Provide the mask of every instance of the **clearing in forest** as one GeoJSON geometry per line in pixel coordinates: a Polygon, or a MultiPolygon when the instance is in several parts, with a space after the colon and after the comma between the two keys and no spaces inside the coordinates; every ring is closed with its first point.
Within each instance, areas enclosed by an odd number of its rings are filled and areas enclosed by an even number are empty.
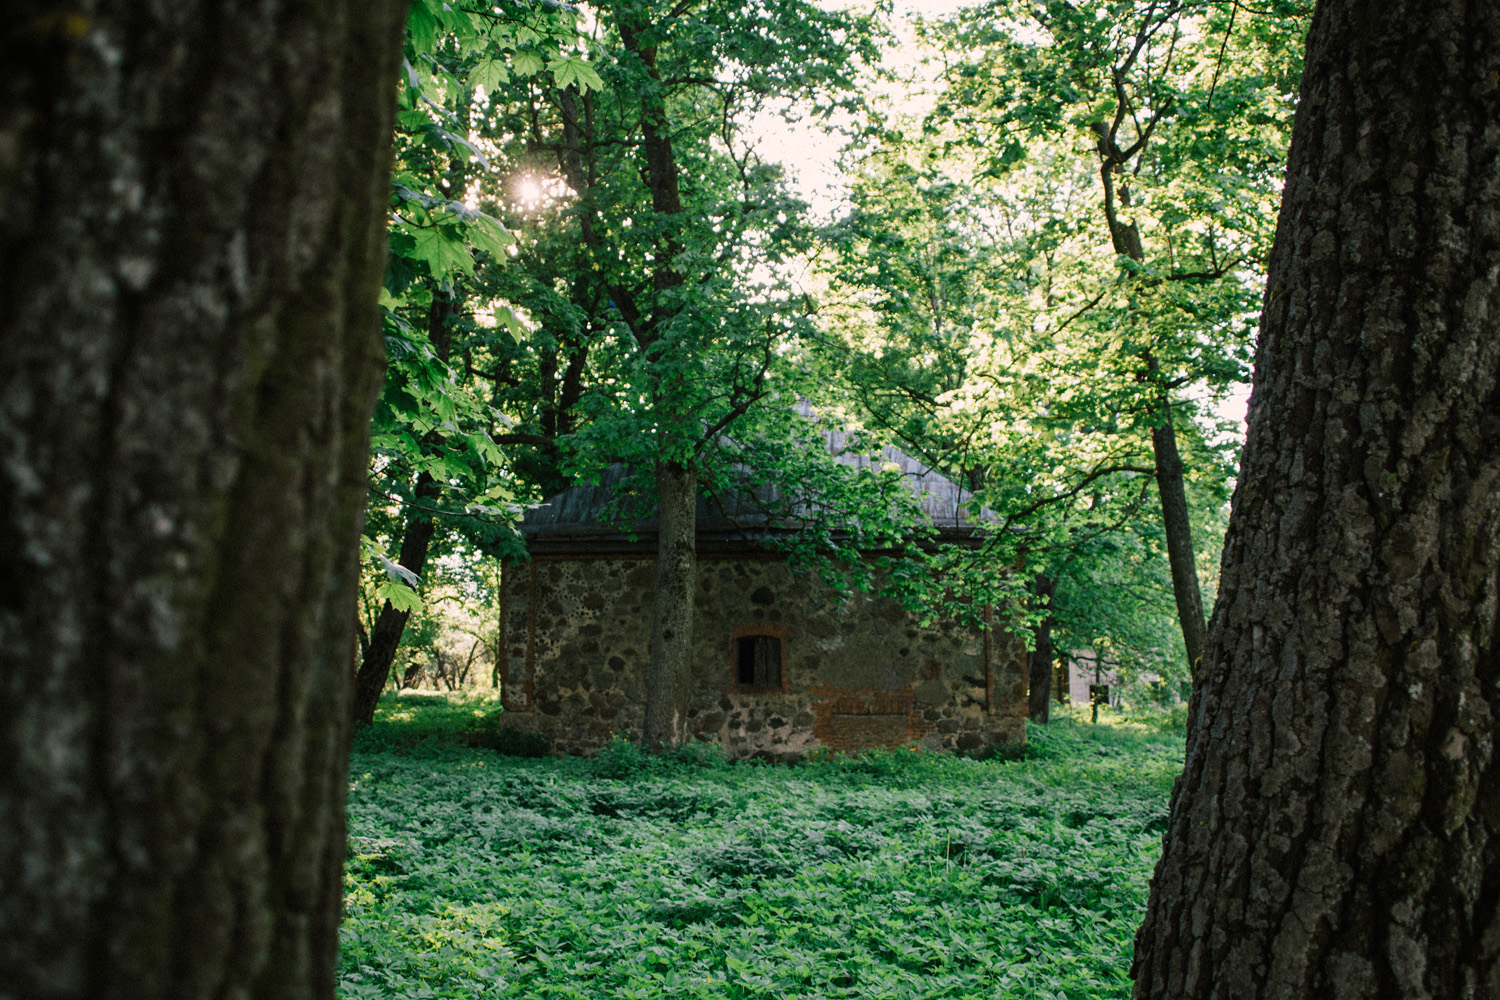
{"type": "Polygon", "coordinates": [[[593,759],[522,759],[464,746],[455,736],[491,705],[407,697],[385,702],[375,725],[358,736],[352,765],[341,996],[612,1000],[628,998],[1096,998],[1129,996],[1129,957],[1182,755],[1180,728],[1082,724],[1066,718],[1033,730],[1026,759],[981,761],[906,750],[787,766],[729,763],[703,747],[653,759],[621,740],[593,759]]]}

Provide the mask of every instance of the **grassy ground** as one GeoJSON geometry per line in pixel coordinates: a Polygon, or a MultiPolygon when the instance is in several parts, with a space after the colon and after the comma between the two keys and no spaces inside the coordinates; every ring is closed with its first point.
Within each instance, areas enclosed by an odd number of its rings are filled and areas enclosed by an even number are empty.
{"type": "Polygon", "coordinates": [[[1126,997],[1130,952],[1182,751],[1178,720],[1160,716],[1133,721],[1110,714],[1098,728],[1066,717],[1034,733],[1025,760],[980,762],[906,750],[787,766],[730,764],[709,751],[652,759],[622,741],[592,760],[519,759],[464,746],[457,736],[495,705],[455,698],[407,696],[383,702],[376,724],[358,736],[351,777],[341,989],[344,998],[840,998],[1126,997]]]}

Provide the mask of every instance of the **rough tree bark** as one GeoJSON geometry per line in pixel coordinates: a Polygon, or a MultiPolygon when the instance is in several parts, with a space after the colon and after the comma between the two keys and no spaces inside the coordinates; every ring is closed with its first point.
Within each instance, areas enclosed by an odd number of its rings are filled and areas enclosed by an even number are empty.
{"type": "Polygon", "coordinates": [[[25,4],[0,38],[5,74],[0,112],[0,533],[0,951],[0,994],[28,998],[331,997],[340,899],[350,669],[369,419],[381,367],[376,295],[384,257],[383,219],[404,4],[334,0],[315,4],[79,0],[25,4]]]}
{"type": "Polygon", "coordinates": [[[1500,5],[1462,0],[1330,0],[1315,11],[1263,315],[1246,445],[1188,750],[1133,967],[1137,998],[1500,998],[1500,770],[1494,759],[1500,669],[1500,335],[1500,5]]]}

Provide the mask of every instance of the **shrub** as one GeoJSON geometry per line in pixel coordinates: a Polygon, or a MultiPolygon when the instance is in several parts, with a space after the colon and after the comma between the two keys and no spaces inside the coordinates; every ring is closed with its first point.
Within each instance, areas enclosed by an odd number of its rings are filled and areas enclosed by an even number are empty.
{"type": "Polygon", "coordinates": [[[721,745],[716,741],[700,739],[669,750],[662,755],[665,760],[691,768],[710,770],[724,770],[733,764],[721,745]]]}
{"type": "Polygon", "coordinates": [[[618,779],[625,779],[647,772],[651,765],[650,755],[641,746],[622,734],[612,734],[609,743],[595,754],[593,760],[596,773],[604,777],[618,779]]]}

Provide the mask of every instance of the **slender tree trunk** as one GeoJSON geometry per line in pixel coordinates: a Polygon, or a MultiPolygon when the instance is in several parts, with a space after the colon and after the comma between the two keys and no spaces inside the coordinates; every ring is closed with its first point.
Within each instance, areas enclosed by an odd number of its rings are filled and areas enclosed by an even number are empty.
{"type": "MultiPolygon", "coordinates": [[[[1190,519],[1183,483],[1183,472],[1166,388],[1155,405],[1163,423],[1151,431],[1163,523],[1174,594],[1189,667],[1197,678],[1206,635],[1201,592],[1196,572],[1190,519]]],[[[1115,253],[1143,263],[1146,257],[1138,224],[1119,219],[1119,207],[1129,207],[1128,189],[1122,185],[1117,198],[1115,175],[1123,170],[1131,158],[1145,152],[1144,139],[1129,157],[1119,147],[1116,134],[1102,121],[1091,126],[1097,134],[1103,206],[1115,253]]],[[[1142,358],[1153,377],[1157,374],[1158,363],[1147,351],[1142,358]]]]}
{"type": "Polygon", "coordinates": [[[414,687],[420,678],[423,668],[421,662],[414,658],[408,662],[403,674],[400,683],[403,688],[409,688],[414,687]]]}
{"type": "MultiPolygon", "coordinates": [[[[383,605],[371,630],[368,645],[355,678],[352,718],[356,723],[367,724],[371,722],[381,694],[388,680],[410,612],[396,609],[388,600],[383,605]]],[[[398,559],[400,565],[420,576],[425,568],[425,562],[435,527],[432,516],[420,511],[414,511],[407,522],[398,559]]],[[[428,498],[436,490],[424,489],[432,483],[429,477],[425,483],[419,483],[417,493],[419,499],[428,498]]]]}
{"type": "MultiPolygon", "coordinates": [[[[389,677],[410,612],[396,609],[388,600],[383,605],[366,643],[356,675],[352,711],[353,720],[359,724],[371,724],[382,691],[389,677]]],[[[436,523],[432,514],[413,506],[403,534],[397,563],[418,576],[422,574],[431,541],[436,531],[436,523]]],[[[459,307],[451,291],[435,287],[428,312],[428,336],[437,356],[446,363],[451,360],[452,338],[449,321],[459,307]]],[[[427,472],[418,475],[414,492],[418,505],[433,502],[441,496],[440,486],[427,472]]],[[[424,442],[429,445],[441,445],[443,438],[434,432],[424,442]]],[[[461,172],[455,182],[463,181],[461,172]]]]}
{"type": "Polygon", "coordinates": [[[1500,674],[1500,300],[1500,6],[1456,0],[1333,0],[1315,11],[1262,323],[1248,433],[1188,750],[1132,971],[1138,998],[1500,998],[1500,769],[1494,757],[1500,674]]]}
{"type": "Polygon", "coordinates": [[[1054,652],[1051,634],[1052,618],[1050,613],[1056,580],[1043,574],[1037,574],[1034,580],[1033,589],[1037,606],[1048,612],[1035,630],[1034,647],[1029,656],[1029,716],[1032,721],[1046,724],[1049,720],[1054,664],[1054,652]]]}
{"type": "Polygon", "coordinates": [[[1206,627],[1183,476],[1183,467],[1177,447],[1169,401],[1163,399],[1161,405],[1164,417],[1162,425],[1152,429],[1156,474],[1174,596],[1188,661],[1195,682],[1198,678],[1206,639],[1206,627]]]}
{"type": "Polygon", "coordinates": [[[391,130],[404,4],[389,2],[248,5],[184,0],[26,5],[3,35],[6,99],[0,107],[0,654],[0,994],[24,999],[331,998],[343,854],[350,670],[370,418],[381,366],[377,292],[383,264],[391,130]]]}
{"type": "Polygon", "coordinates": [[[655,473],[660,497],[656,582],[648,673],[643,741],[650,746],[677,745],[688,736],[686,714],[691,692],[691,664],[696,556],[695,548],[697,476],[693,467],[660,462],[655,473]]]}

